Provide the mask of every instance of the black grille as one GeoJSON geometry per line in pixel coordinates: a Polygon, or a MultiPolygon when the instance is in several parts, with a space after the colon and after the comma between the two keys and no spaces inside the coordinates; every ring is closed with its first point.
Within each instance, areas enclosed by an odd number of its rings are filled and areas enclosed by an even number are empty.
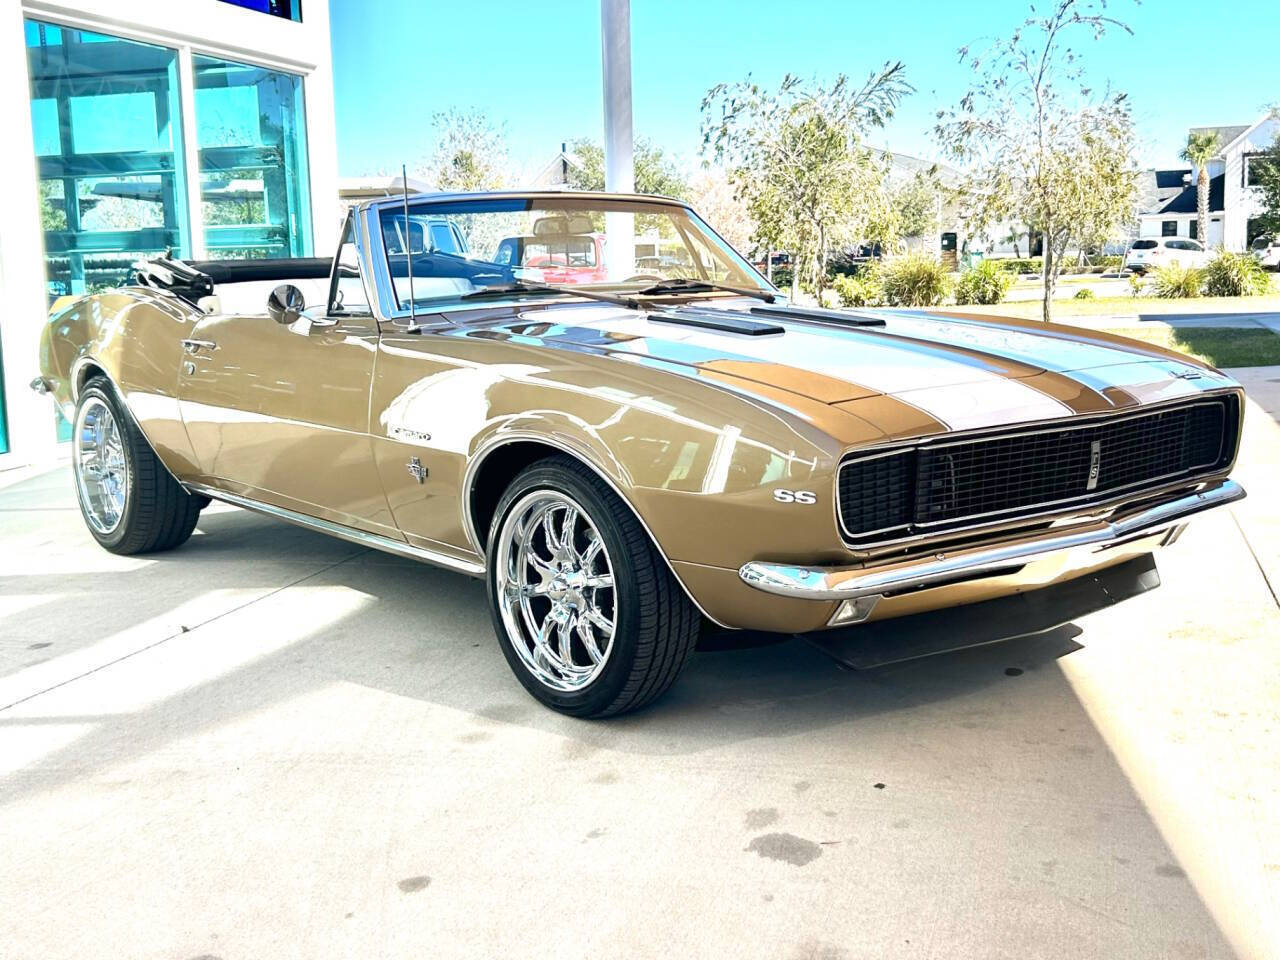
{"type": "Polygon", "coordinates": [[[1211,471],[1232,460],[1236,427],[1236,398],[1229,397],[1138,415],[1123,416],[1064,428],[1039,429],[962,441],[926,443],[902,450],[851,459],[842,466],[839,478],[839,511],[844,534],[850,540],[890,540],[919,531],[940,530],[983,520],[1038,513],[1056,506],[1102,500],[1120,491],[1211,471]]]}

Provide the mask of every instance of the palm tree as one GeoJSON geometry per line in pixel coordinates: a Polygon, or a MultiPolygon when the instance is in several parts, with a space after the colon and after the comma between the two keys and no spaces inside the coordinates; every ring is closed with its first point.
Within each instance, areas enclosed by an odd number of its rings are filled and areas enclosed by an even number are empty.
{"type": "Polygon", "coordinates": [[[1011,244],[1013,247],[1015,260],[1020,258],[1020,250],[1019,246],[1022,233],[1016,226],[1012,226],[1008,234],[1004,237],[1002,242],[1011,244]]]}
{"type": "Polygon", "coordinates": [[[1208,247],[1207,225],[1210,187],[1210,182],[1207,166],[1210,160],[1217,156],[1220,143],[1218,134],[1212,131],[1199,133],[1193,131],[1189,133],[1186,146],[1180,155],[1182,159],[1193,164],[1197,169],[1197,211],[1198,237],[1201,243],[1208,247]]]}

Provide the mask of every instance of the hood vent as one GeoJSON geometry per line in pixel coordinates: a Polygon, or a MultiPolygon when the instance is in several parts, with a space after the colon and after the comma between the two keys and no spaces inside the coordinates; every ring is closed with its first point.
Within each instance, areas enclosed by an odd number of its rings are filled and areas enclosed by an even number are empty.
{"type": "Polygon", "coordinates": [[[665,311],[649,313],[647,317],[648,321],[690,326],[749,336],[759,336],[780,335],[785,333],[784,328],[776,323],[769,323],[754,319],[744,313],[715,309],[700,309],[689,307],[681,307],[665,311]]]}
{"type": "Polygon", "coordinates": [[[749,308],[752,314],[760,316],[771,316],[790,319],[812,320],[844,326],[886,326],[885,320],[879,317],[818,308],[786,306],[756,306],[749,308]]]}

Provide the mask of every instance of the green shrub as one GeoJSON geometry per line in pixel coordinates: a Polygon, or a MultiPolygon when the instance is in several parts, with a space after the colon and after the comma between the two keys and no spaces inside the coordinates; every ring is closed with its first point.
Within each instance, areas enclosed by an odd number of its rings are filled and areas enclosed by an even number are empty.
{"type": "Polygon", "coordinates": [[[835,292],[841,305],[845,307],[861,307],[882,306],[886,300],[878,269],[868,266],[854,275],[838,275],[832,281],[832,288],[835,292]]]}
{"type": "Polygon", "coordinates": [[[1079,300],[1091,300],[1095,298],[1095,294],[1092,289],[1087,287],[1077,290],[1074,295],[1074,299],[1079,300]]]}
{"type": "Polygon", "coordinates": [[[1145,279],[1141,273],[1133,272],[1128,275],[1128,279],[1130,291],[1130,296],[1136,298],[1143,295],[1145,283],[1145,279]]]}
{"type": "Polygon", "coordinates": [[[921,307],[938,305],[947,296],[948,278],[940,260],[931,255],[919,252],[912,252],[880,262],[879,275],[885,300],[891,306],[921,307]]]}
{"type": "Polygon", "coordinates": [[[1203,269],[1204,295],[1222,297],[1259,296],[1269,293],[1272,288],[1271,280],[1261,263],[1253,255],[1219,251],[1203,269]]]}
{"type": "Polygon", "coordinates": [[[1185,267],[1175,262],[1152,270],[1152,289],[1155,297],[1175,299],[1196,297],[1200,295],[1204,281],[1202,271],[1194,267],[1185,267]]]}
{"type": "Polygon", "coordinates": [[[961,305],[974,304],[987,305],[1000,303],[1004,299],[1015,280],[1014,273],[1001,267],[998,260],[983,260],[976,264],[960,276],[955,285],[955,295],[956,303],[961,305]]]}
{"type": "Polygon", "coordinates": [[[1039,273],[1042,269],[1043,263],[1041,258],[1002,258],[1002,259],[991,261],[999,264],[1001,268],[1014,274],[1029,273],[1039,273]]]}

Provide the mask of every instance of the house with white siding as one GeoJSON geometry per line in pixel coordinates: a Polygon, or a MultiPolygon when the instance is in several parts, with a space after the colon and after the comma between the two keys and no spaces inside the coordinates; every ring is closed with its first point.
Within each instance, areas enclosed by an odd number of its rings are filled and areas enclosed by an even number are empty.
{"type": "Polygon", "coordinates": [[[1221,247],[1233,251],[1244,251],[1257,234],[1256,219],[1262,211],[1256,183],[1257,165],[1280,131],[1280,116],[1271,111],[1250,125],[1191,128],[1190,133],[1218,133],[1219,154],[1208,163],[1210,186],[1207,238],[1198,237],[1197,206],[1197,181],[1199,170],[1195,167],[1151,171],[1146,195],[1147,201],[1139,218],[1139,232],[1142,237],[1177,236],[1203,240],[1209,248],[1221,247]]]}

